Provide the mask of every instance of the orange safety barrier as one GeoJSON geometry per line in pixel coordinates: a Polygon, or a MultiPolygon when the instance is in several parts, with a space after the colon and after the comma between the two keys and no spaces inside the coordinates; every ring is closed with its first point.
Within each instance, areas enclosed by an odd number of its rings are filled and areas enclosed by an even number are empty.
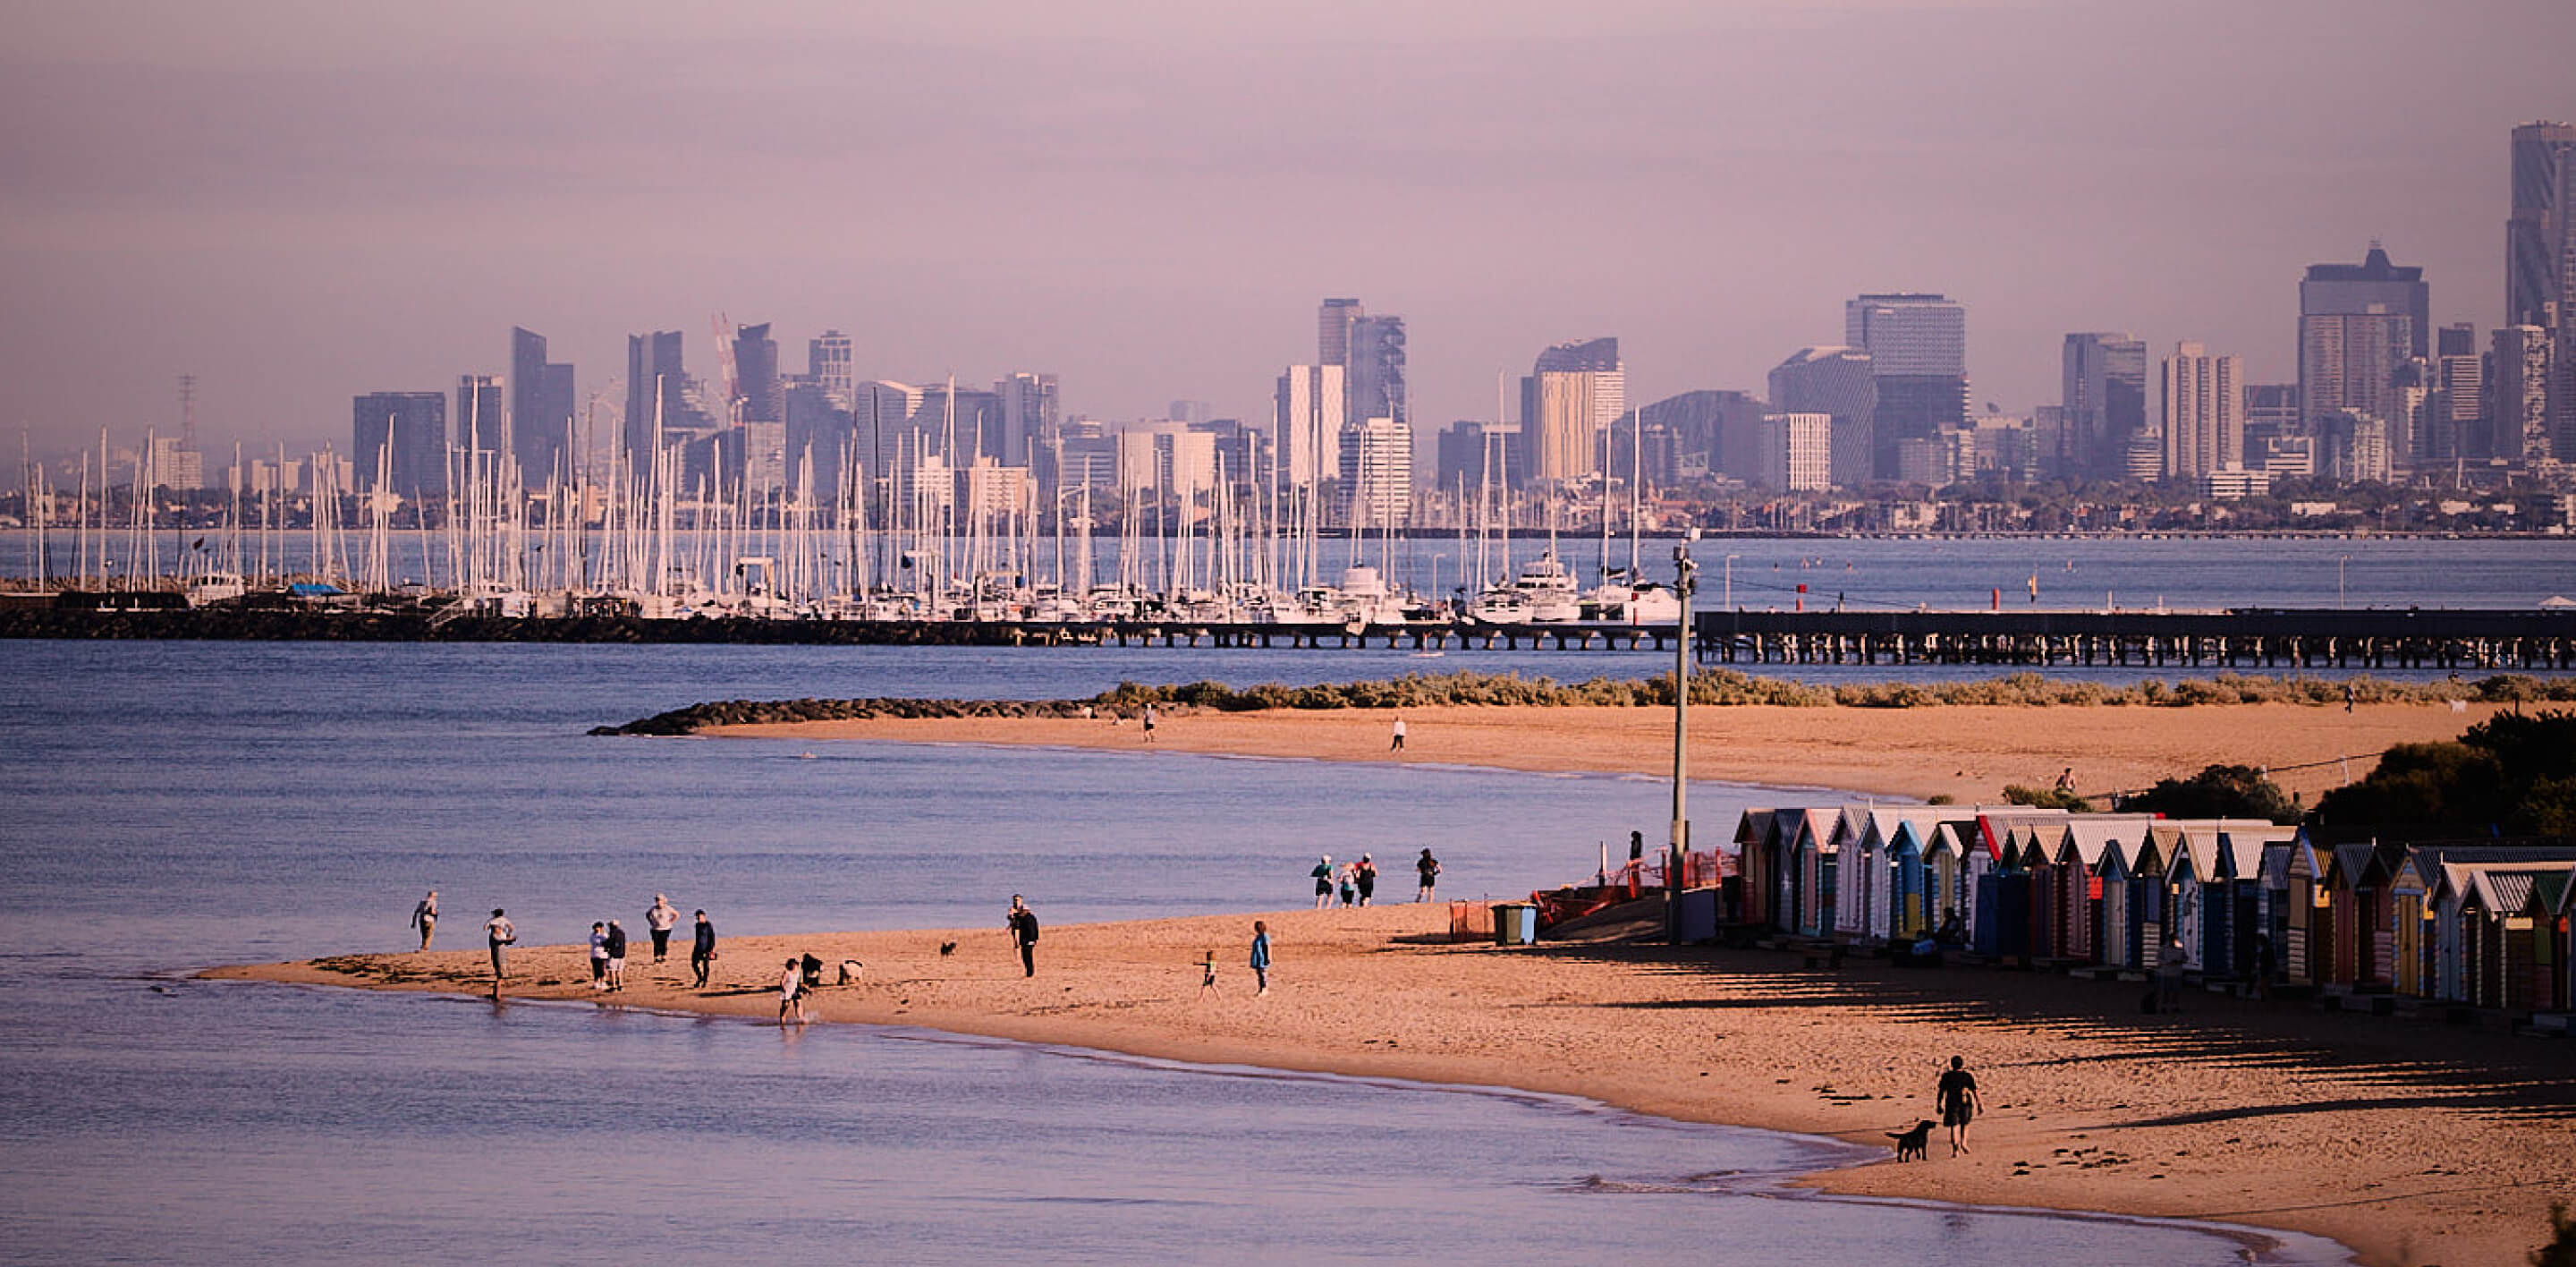
{"type": "Polygon", "coordinates": [[[1454,942],[1489,940],[1494,936],[1495,924],[1490,902],[1453,900],[1449,904],[1450,939],[1454,942]]]}

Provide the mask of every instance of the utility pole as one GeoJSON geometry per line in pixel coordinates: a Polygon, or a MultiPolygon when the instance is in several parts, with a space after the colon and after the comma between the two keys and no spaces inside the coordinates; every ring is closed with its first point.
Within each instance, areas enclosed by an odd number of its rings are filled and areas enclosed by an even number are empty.
{"type": "Polygon", "coordinates": [[[1690,554],[1691,544],[1699,538],[1697,529],[1691,529],[1673,551],[1676,568],[1676,593],[1681,609],[1676,635],[1675,701],[1672,782],[1672,815],[1665,884],[1667,940],[1678,945],[1681,940],[1681,921],[1678,897],[1684,874],[1687,849],[1686,791],[1687,703],[1690,686],[1691,641],[1695,632],[1692,609],[1696,565],[1690,554]]]}

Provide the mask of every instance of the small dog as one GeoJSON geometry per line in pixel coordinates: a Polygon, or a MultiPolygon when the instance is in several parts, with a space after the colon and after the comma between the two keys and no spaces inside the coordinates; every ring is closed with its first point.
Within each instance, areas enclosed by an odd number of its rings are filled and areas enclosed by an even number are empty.
{"type": "Polygon", "coordinates": [[[1928,1120],[1920,1120],[1916,1125],[1902,1132],[1887,1132],[1888,1137],[1895,1142],[1895,1159],[1900,1162],[1910,1160],[1927,1159],[1928,1136],[1936,1124],[1928,1120]]]}
{"type": "Polygon", "coordinates": [[[952,941],[941,942],[938,953],[943,957],[948,957],[953,955],[957,948],[958,942],[952,941]]]}
{"type": "Polygon", "coordinates": [[[853,985],[860,980],[864,966],[862,962],[854,959],[841,961],[838,971],[837,985],[853,985]]]}

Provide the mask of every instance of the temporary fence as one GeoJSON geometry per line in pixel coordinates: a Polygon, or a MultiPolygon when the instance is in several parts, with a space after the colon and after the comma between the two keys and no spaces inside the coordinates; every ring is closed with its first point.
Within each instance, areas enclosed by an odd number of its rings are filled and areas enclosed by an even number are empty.
{"type": "Polygon", "coordinates": [[[1449,904],[1449,932],[1451,942],[1490,940],[1494,932],[1494,919],[1491,902],[1481,901],[1452,900],[1449,904]]]}

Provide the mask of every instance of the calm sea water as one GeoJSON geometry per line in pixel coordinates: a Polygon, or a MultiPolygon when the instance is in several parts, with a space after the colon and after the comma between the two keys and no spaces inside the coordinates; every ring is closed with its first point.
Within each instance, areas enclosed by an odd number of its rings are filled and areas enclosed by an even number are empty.
{"type": "MultiPolygon", "coordinates": [[[[854,1026],[806,1031],[591,1008],[212,983],[184,976],[204,964],[403,947],[409,903],[435,885],[453,914],[506,904],[531,941],[573,940],[594,917],[639,911],[657,889],[736,932],[993,923],[1008,892],[1026,892],[1050,922],[1303,905],[1308,854],[1436,849],[1448,892],[1509,894],[1588,872],[1600,841],[1661,822],[1668,790],[1657,781],[1147,754],[848,744],[587,739],[586,726],[727,695],[1088,695],[1155,657],[872,649],[4,643],[0,644],[0,1217],[5,1261],[541,1262],[771,1257],[926,1261],[1659,1261],[2186,1264],[2240,1261],[2236,1242],[2192,1229],[1788,1197],[1767,1182],[1848,1155],[1827,1142],[1642,1119],[1560,1099],[1170,1065],[854,1026]]],[[[1323,653],[1269,676],[1321,678],[1379,671],[1367,659],[1323,653]]],[[[1701,785],[1696,818],[1724,823],[1760,789],[1701,785]]],[[[2300,1242],[2284,1261],[2336,1261],[2331,1247],[2300,1242]]]]}

